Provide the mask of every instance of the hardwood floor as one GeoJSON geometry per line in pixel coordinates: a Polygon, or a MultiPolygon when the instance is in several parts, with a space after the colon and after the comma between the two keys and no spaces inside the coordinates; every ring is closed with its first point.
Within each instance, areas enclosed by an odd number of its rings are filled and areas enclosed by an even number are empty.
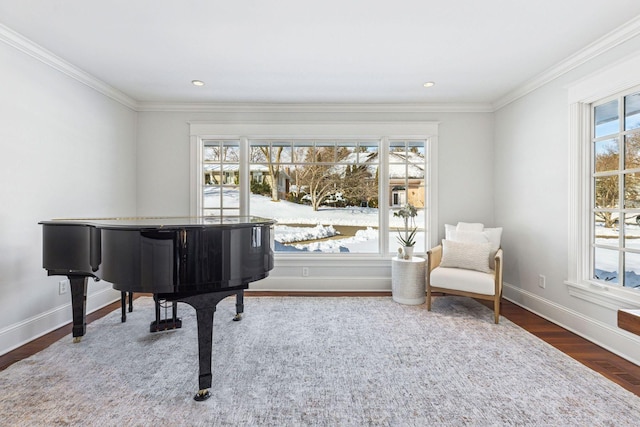
{"type": "MultiPolygon", "coordinates": [[[[503,299],[502,303],[501,314],[506,318],[575,359],[640,397],[640,367],[520,307],[503,299]]],[[[0,357],[0,372],[12,364],[42,350],[58,340],[71,333],[71,323],[30,342],[0,357]]],[[[269,292],[247,291],[246,296],[266,296],[270,295],[287,296],[381,296],[390,295],[390,293],[369,292],[365,293],[320,293],[298,292],[269,292]]],[[[102,317],[111,312],[120,308],[120,301],[111,304],[87,316],[87,323],[102,317]]],[[[478,301],[490,307],[491,302],[478,301]]]]}

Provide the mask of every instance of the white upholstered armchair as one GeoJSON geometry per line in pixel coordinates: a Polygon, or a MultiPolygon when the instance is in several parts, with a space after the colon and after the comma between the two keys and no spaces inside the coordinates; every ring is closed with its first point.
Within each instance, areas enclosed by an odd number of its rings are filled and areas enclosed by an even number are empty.
{"type": "Polygon", "coordinates": [[[456,226],[446,225],[445,237],[441,244],[427,252],[428,256],[426,279],[427,301],[427,309],[431,311],[432,296],[434,292],[475,298],[493,301],[495,324],[499,323],[500,305],[502,290],[503,251],[500,247],[502,228],[485,229],[482,224],[470,224],[460,223],[456,226]]]}

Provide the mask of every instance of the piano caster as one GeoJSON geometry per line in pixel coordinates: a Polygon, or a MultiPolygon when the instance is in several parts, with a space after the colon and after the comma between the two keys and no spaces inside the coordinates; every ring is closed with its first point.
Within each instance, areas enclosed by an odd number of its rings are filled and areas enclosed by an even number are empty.
{"type": "Polygon", "coordinates": [[[80,343],[82,338],[81,336],[76,336],[78,337],[73,337],[73,343],[75,344],[80,343]]]}
{"type": "Polygon", "coordinates": [[[208,399],[211,395],[208,389],[203,389],[198,391],[194,398],[195,401],[204,401],[208,399]]]}
{"type": "Polygon", "coordinates": [[[233,321],[240,321],[242,318],[242,313],[235,313],[237,314],[233,317],[233,321]]]}

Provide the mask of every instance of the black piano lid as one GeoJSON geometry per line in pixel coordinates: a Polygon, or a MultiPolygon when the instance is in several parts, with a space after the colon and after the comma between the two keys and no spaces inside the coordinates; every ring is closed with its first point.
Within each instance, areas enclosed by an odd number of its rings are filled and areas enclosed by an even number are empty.
{"type": "Polygon", "coordinates": [[[87,225],[107,229],[129,229],[152,228],[193,228],[216,227],[232,227],[254,225],[271,225],[276,223],[276,220],[253,216],[198,216],[196,217],[125,217],[103,218],[83,218],[55,219],[47,221],[42,221],[38,224],[47,225],[87,225]]]}

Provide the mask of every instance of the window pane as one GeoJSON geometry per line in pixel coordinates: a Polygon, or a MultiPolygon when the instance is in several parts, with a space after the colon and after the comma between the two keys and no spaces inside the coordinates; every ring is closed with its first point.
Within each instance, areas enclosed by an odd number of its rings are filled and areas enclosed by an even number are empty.
{"type": "Polygon", "coordinates": [[[269,142],[260,142],[258,143],[252,143],[250,149],[249,155],[251,163],[267,163],[269,154],[269,142]]]}
{"type": "Polygon", "coordinates": [[[220,208],[222,205],[221,194],[220,187],[216,186],[217,187],[210,187],[206,186],[203,191],[203,205],[205,209],[209,209],[220,208]]]}
{"type": "MultiPolygon", "coordinates": [[[[270,153],[263,153],[263,158],[279,159],[276,178],[270,178],[270,170],[260,171],[264,181],[276,180],[277,184],[277,197],[271,199],[263,192],[258,192],[265,186],[252,183],[252,193],[250,203],[251,215],[263,216],[276,219],[278,223],[275,229],[276,252],[363,253],[379,253],[378,185],[379,173],[377,156],[373,156],[375,163],[359,162],[361,150],[372,147],[377,149],[377,143],[361,146],[357,141],[285,141],[250,143],[253,148],[270,147],[270,153]]],[[[258,172],[252,170],[252,182],[258,182],[258,172]]],[[[252,160],[261,157],[254,153],[252,160]]]]}
{"type": "Polygon", "coordinates": [[[230,162],[233,163],[238,163],[240,158],[239,151],[239,147],[237,142],[225,142],[222,149],[222,161],[226,163],[230,162]]]}
{"type": "Polygon", "coordinates": [[[395,163],[402,164],[406,163],[407,159],[407,152],[408,150],[405,141],[390,141],[389,148],[389,163],[391,164],[395,163]]]}
{"type": "Polygon", "coordinates": [[[240,193],[238,187],[228,187],[224,186],[222,190],[222,202],[224,208],[233,208],[238,209],[240,205],[239,203],[240,199],[240,193]]]}
{"type": "Polygon", "coordinates": [[[625,287],[638,288],[640,289],[640,254],[632,253],[625,253],[625,270],[624,285],[625,287]]]}
{"type": "Polygon", "coordinates": [[[359,144],[359,148],[358,163],[365,163],[370,164],[379,163],[378,148],[378,142],[362,142],[359,144]]]}
{"type": "Polygon", "coordinates": [[[341,163],[346,163],[353,164],[357,163],[358,156],[357,149],[357,142],[343,142],[338,145],[337,150],[337,161],[341,163]]]}
{"type": "Polygon", "coordinates": [[[633,129],[640,128],[640,92],[633,94],[625,96],[625,130],[629,130],[633,129]]]}
{"type": "Polygon", "coordinates": [[[606,212],[596,212],[594,215],[594,224],[595,228],[594,233],[597,244],[604,245],[610,245],[617,246],[619,233],[618,224],[618,213],[606,212]]]}
{"type": "Polygon", "coordinates": [[[617,175],[613,176],[595,177],[595,208],[606,209],[611,209],[618,208],[619,204],[619,191],[618,182],[619,180],[617,175]]]}
{"type": "Polygon", "coordinates": [[[416,162],[420,162],[424,163],[425,153],[425,146],[424,141],[409,141],[407,144],[407,151],[412,154],[409,158],[409,161],[416,162]]]}
{"type": "Polygon", "coordinates": [[[290,162],[292,154],[291,144],[288,142],[277,141],[272,143],[271,154],[271,161],[275,163],[290,162]]]}
{"type": "Polygon", "coordinates": [[[619,127],[618,100],[614,100],[604,104],[594,107],[595,118],[594,127],[595,132],[594,133],[596,138],[616,133],[619,131],[619,127]]]}
{"type": "Polygon", "coordinates": [[[640,173],[628,173],[630,174],[625,174],[624,179],[625,188],[624,193],[624,207],[627,209],[633,209],[640,208],[640,173]]]}
{"type": "Polygon", "coordinates": [[[314,161],[314,150],[313,143],[309,142],[295,142],[293,150],[293,163],[308,163],[314,161]]]}
{"type": "Polygon", "coordinates": [[[217,146],[205,146],[204,149],[204,154],[203,156],[205,161],[214,162],[219,162],[220,160],[220,148],[217,146]]]}
{"type": "MultiPolygon", "coordinates": [[[[392,209],[389,213],[389,222],[390,226],[389,231],[389,245],[390,253],[397,254],[398,250],[401,246],[400,237],[405,237],[406,235],[404,219],[393,214],[399,211],[396,209],[392,209]]],[[[407,221],[407,225],[409,232],[414,229],[417,229],[416,233],[414,237],[415,242],[414,249],[414,253],[426,252],[426,233],[424,232],[425,216],[425,209],[417,209],[417,216],[407,221]]]]}
{"type": "Polygon", "coordinates": [[[640,133],[634,133],[636,134],[627,135],[625,138],[625,169],[631,169],[640,168],[640,133]]]}
{"type": "Polygon", "coordinates": [[[640,249],[640,225],[638,225],[638,221],[640,221],[640,217],[636,214],[627,214],[625,218],[624,232],[625,242],[625,248],[636,249],[640,249]]]}
{"type": "Polygon", "coordinates": [[[619,266],[618,259],[619,253],[617,250],[613,250],[601,248],[594,248],[594,269],[593,274],[595,279],[617,284],[618,282],[618,274],[619,266]]]}
{"type": "Polygon", "coordinates": [[[619,155],[618,140],[614,138],[595,142],[594,148],[595,160],[595,171],[598,172],[619,170],[619,155]]]}
{"type": "Polygon", "coordinates": [[[336,150],[335,143],[331,142],[317,142],[315,145],[316,149],[315,156],[315,162],[332,163],[336,161],[336,150]]]}

